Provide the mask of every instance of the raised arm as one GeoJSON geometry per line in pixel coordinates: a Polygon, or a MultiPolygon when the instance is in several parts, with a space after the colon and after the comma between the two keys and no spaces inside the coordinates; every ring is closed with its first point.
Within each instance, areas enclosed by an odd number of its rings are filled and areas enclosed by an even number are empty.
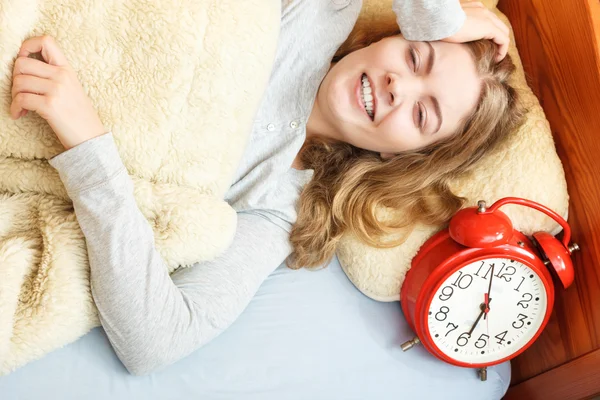
{"type": "Polygon", "coordinates": [[[407,40],[424,41],[434,41],[443,39],[453,35],[458,32],[465,22],[465,14],[460,4],[459,0],[394,0],[393,5],[393,9],[397,17],[397,21],[403,35],[407,40]]]}
{"type": "Polygon", "coordinates": [[[164,263],[154,246],[153,231],[135,203],[132,182],[118,155],[111,133],[87,141],[53,158],[49,163],[57,169],[73,202],[77,217],[86,239],[91,270],[92,294],[99,311],[101,322],[118,356],[130,372],[137,375],[146,374],[181,359],[218,335],[236,319],[247,305],[263,281],[291,252],[287,232],[264,218],[253,214],[238,214],[238,225],[233,243],[225,253],[215,260],[179,270],[169,276],[164,263]]]}
{"type": "Polygon", "coordinates": [[[510,39],[508,27],[490,10],[479,1],[462,2],[458,0],[394,0],[393,7],[397,17],[397,22],[405,39],[415,41],[434,41],[441,40],[454,43],[461,43],[483,39],[489,39],[498,45],[496,60],[500,61],[507,55],[510,39]]]}

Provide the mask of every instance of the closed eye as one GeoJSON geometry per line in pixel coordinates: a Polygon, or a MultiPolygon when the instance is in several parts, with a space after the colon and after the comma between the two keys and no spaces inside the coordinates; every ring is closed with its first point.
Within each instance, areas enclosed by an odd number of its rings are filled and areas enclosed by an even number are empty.
{"type": "Polygon", "coordinates": [[[419,58],[417,52],[414,47],[410,47],[410,57],[414,73],[415,72],[416,73],[419,69],[419,58]]]}
{"type": "Polygon", "coordinates": [[[427,111],[423,105],[423,104],[419,102],[415,104],[415,118],[414,116],[416,128],[417,127],[421,130],[423,130],[426,124],[427,118],[427,111]]]}

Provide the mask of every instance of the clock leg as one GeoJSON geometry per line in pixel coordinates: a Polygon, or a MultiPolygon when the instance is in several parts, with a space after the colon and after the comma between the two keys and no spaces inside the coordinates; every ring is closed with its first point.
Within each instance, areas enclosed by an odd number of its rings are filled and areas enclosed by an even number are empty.
{"type": "Polygon", "coordinates": [[[477,370],[478,374],[480,377],[481,381],[486,381],[487,379],[487,367],[484,367],[477,370]]]}
{"type": "Polygon", "coordinates": [[[414,338],[406,342],[401,345],[401,349],[404,351],[406,351],[410,349],[415,345],[416,345],[420,343],[420,341],[418,337],[414,337],[414,338]]]}

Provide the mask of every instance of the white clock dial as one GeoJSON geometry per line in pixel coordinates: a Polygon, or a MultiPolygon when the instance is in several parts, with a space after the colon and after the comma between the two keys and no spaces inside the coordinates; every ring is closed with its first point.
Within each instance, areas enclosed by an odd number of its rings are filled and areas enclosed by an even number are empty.
{"type": "Polygon", "coordinates": [[[547,294],[542,280],[531,268],[517,261],[503,258],[491,258],[469,264],[454,273],[440,286],[431,303],[428,313],[427,323],[432,338],[437,347],[450,358],[464,363],[475,364],[493,362],[511,356],[531,340],[540,327],[545,317],[547,306],[547,294]],[[481,307],[490,284],[490,278],[492,282],[490,295],[489,312],[483,314],[470,334],[471,329],[481,313],[481,307]]]}

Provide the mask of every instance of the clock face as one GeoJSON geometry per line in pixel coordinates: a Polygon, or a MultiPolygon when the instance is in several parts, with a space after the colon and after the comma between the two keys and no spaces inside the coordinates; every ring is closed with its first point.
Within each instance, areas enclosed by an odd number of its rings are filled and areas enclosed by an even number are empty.
{"type": "Polygon", "coordinates": [[[542,280],[531,268],[517,261],[503,258],[492,258],[468,264],[454,273],[442,283],[433,298],[428,313],[427,325],[432,339],[438,348],[448,357],[463,363],[477,364],[494,362],[510,356],[518,351],[534,337],[544,320],[547,307],[547,294],[542,280]],[[486,315],[483,304],[491,281],[489,309],[486,315]]]}

